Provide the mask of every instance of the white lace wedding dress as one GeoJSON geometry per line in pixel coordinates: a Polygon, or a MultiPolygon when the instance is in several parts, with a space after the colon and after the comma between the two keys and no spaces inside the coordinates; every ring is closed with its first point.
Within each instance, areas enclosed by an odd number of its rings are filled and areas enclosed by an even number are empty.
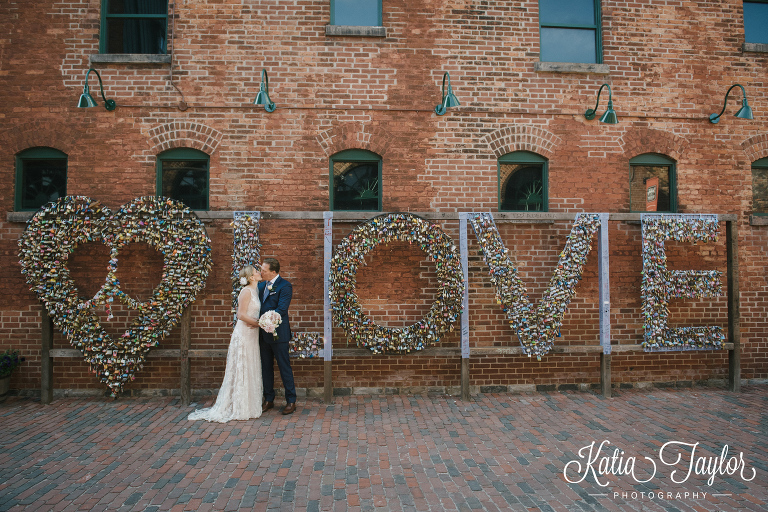
{"type": "MultiPolygon", "coordinates": [[[[200,409],[190,413],[187,420],[204,420],[216,422],[226,422],[232,420],[243,420],[260,417],[262,412],[263,389],[261,363],[258,334],[260,329],[251,328],[239,319],[233,330],[227,356],[225,375],[215,403],[211,408],[200,409]]],[[[256,293],[251,293],[251,299],[247,311],[248,316],[257,319],[260,308],[260,301],[256,293]]],[[[249,288],[244,288],[240,297],[247,289],[250,293],[249,288]]]]}

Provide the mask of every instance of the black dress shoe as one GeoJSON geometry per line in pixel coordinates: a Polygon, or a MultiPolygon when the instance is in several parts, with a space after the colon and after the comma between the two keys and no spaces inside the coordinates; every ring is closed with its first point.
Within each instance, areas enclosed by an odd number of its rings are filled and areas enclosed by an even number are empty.
{"type": "Polygon", "coordinates": [[[293,413],[296,409],[296,404],[295,402],[293,403],[287,404],[285,408],[282,411],[282,415],[287,415],[293,413]]]}
{"type": "Polygon", "coordinates": [[[274,408],[274,403],[271,401],[267,401],[266,403],[265,401],[262,407],[262,412],[265,412],[270,409],[274,408]]]}

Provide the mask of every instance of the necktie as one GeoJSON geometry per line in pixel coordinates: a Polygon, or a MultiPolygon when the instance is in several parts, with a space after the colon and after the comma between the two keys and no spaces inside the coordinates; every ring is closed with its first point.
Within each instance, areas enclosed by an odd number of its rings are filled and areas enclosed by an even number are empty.
{"type": "Polygon", "coordinates": [[[271,283],[271,282],[268,281],[265,285],[264,295],[263,296],[263,301],[264,299],[265,301],[269,294],[269,287],[271,283]]]}

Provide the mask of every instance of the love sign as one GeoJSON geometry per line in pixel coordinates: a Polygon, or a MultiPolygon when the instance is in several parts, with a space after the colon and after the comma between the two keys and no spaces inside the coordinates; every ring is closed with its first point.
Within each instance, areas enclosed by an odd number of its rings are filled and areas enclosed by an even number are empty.
{"type": "Polygon", "coordinates": [[[42,302],[57,327],[66,335],[72,346],[81,350],[92,371],[108,386],[114,396],[118,396],[126,382],[133,380],[135,373],[143,367],[144,358],[150,349],[158,344],[180,320],[182,314],[203,287],[211,267],[210,241],[200,220],[180,202],[160,197],[140,197],[123,206],[114,213],[93,199],[82,196],[67,196],[45,206],[31,219],[19,242],[22,271],[30,287],[42,302]],[[161,281],[154,289],[151,297],[143,302],[133,299],[121,290],[117,275],[119,249],[136,242],[146,243],[164,255],[161,281]],[[102,242],[111,250],[105,283],[91,299],[81,299],[66,263],[78,245],[92,241],[102,242]],[[100,324],[95,308],[103,307],[111,319],[111,307],[116,298],[138,313],[130,328],[117,340],[112,339],[100,324]]]}

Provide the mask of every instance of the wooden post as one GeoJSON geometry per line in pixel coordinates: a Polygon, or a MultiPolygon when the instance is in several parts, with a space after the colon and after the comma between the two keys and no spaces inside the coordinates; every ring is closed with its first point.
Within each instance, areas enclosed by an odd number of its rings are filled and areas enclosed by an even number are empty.
{"type": "Polygon", "coordinates": [[[180,359],[180,384],[181,406],[188,406],[191,402],[191,384],[190,371],[191,367],[189,357],[189,353],[191,345],[191,303],[184,311],[181,318],[181,336],[180,359]]]}
{"type": "Polygon", "coordinates": [[[612,385],[611,382],[611,353],[606,353],[602,352],[600,356],[600,369],[601,391],[602,395],[607,398],[611,398],[612,385]]]}
{"type": "Polygon", "coordinates": [[[53,322],[43,304],[41,311],[41,404],[50,404],[53,399],[53,360],[51,357],[51,353],[53,342],[53,322]]]}
{"type": "Polygon", "coordinates": [[[727,255],[727,289],[728,311],[728,334],[729,342],[733,344],[733,348],[729,350],[729,390],[739,392],[741,384],[740,377],[741,373],[740,358],[741,354],[740,337],[740,310],[739,289],[738,234],[737,221],[726,221],[727,255]]]}

